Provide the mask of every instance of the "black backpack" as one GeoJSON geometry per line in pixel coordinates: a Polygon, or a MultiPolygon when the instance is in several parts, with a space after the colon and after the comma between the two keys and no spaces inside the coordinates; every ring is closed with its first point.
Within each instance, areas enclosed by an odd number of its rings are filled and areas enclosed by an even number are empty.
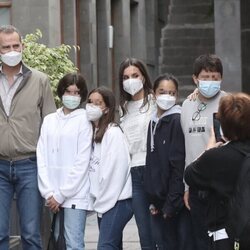
{"type": "Polygon", "coordinates": [[[66,245],[66,241],[64,235],[64,208],[60,208],[60,211],[54,214],[53,213],[53,217],[51,225],[50,235],[47,247],[47,250],[65,250],[67,249],[66,245]],[[55,229],[56,219],[58,215],[59,217],[59,233],[57,241],[55,238],[55,229]]]}
{"type": "Polygon", "coordinates": [[[226,224],[226,230],[229,236],[229,238],[234,240],[234,250],[250,250],[250,153],[243,152],[239,148],[238,150],[245,155],[245,159],[243,161],[239,175],[237,180],[235,189],[233,194],[229,201],[229,215],[228,220],[226,224]]]}

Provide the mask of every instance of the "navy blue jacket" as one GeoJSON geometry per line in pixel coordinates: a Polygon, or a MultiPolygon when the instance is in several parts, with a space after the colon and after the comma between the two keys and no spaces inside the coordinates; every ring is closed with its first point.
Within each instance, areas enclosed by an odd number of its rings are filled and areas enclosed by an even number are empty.
{"type": "MultiPolygon", "coordinates": [[[[155,207],[164,213],[171,216],[177,213],[184,206],[183,197],[184,193],[183,174],[185,166],[185,148],[184,137],[180,122],[180,113],[175,113],[162,117],[158,122],[154,137],[154,148],[152,152],[151,147],[151,121],[149,125],[147,141],[147,147],[146,166],[144,176],[144,184],[146,191],[148,194],[150,203],[155,205],[155,207]]],[[[155,126],[155,122],[153,122],[153,126],[155,126]]]]}

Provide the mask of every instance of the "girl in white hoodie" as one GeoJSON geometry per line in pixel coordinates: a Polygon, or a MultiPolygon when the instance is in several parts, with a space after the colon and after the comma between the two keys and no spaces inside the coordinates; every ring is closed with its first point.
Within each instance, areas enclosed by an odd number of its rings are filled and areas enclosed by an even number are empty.
{"type": "Polygon", "coordinates": [[[125,226],[132,216],[132,206],[131,202],[132,190],[130,171],[130,158],[128,148],[125,137],[120,127],[114,122],[115,116],[115,97],[111,91],[104,87],[99,87],[90,92],[86,109],[88,119],[93,122],[95,132],[93,142],[93,151],[90,163],[89,173],[90,177],[90,191],[93,202],[93,209],[98,213],[99,231],[98,250],[121,249],[122,232],[125,226]]]}
{"type": "Polygon", "coordinates": [[[86,111],[79,106],[86,100],[87,94],[87,88],[85,80],[82,75],[75,73],[69,73],[62,78],[59,82],[57,90],[58,96],[62,100],[63,106],[53,113],[46,116],[42,125],[41,132],[37,148],[38,174],[38,183],[41,194],[45,199],[47,205],[52,212],[57,213],[63,206],[64,210],[64,233],[66,241],[67,250],[73,249],[84,250],[84,235],[86,216],[86,210],[88,210],[90,205],[89,192],[90,185],[88,175],[88,167],[91,153],[92,127],[86,116],[86,111]]]}

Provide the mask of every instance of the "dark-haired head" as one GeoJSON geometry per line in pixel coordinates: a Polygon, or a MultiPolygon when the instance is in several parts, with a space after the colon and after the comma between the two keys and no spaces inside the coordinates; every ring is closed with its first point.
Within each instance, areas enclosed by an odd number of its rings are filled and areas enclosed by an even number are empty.
{"type": "Polygon", "coordinates": [[[79,94],[81,98],[81,104],[85,101],[88,93],[88,91],[85,79],[80,73],[69,73],[67,74],[61,78],[58,84],[57,90],[57,94],[61,101],[63,96],[67,88],[71,85],[76,85],[79,90],[79,94]]]}
{"type": "Polygon", "coordinates": [[[129,66],[133,66],[137,68],[142,76],[143,86],[143,102],[142,107],[148,104],[148,95],[152,93],[152,85],[147,69],[146,65],[140,60],[135,58],[127,58],[120,64],[119,73],[119,79],[120,99],[120,106],[122,109],[124,115],[126,112],[126,108],[125,110],[124,106],[127,100],[128,101],[132,100],[132,96],[126,92],[123,88],[123,81],[126,80],[124,74],[125,69],[129,67],[129,66]]]}
{"type": "Polygon", "coordinates": [[[229,94],[221,98],[218,112],[217,116],[220,121],[224,136],[229,140],[250,140],[250,131],[249,127],[250,121],[250,96],[244,93],[237,93],[235,94],[229,94]]]}
{"type": "Polygon", "coordinates": [[[174,83],[176,90],[177,94],[178,92],[178,86],[179,84],[177,78],[171,74],[166,74],[168,73],[160,75],[155,79],[153,89],[154,92],[156,92],[156,90],[159,86],[162,80],[163,82],[163,80],[172,81],[174,83]]]}
{"type": "Polygon", "coordinates": [[[201,55],[195,59],[193,66],[193,75],[197,77],[199,77],[198,76],[202,70],[205,70],[207,72],[216,72],[220,73],[221,77],[223,76],[223,68],[222,63],[220,59],[217,55],[211,54],[203,54],[205,55],[201,55]]]}
{"type": "MultiPolygon", "coordinates": [[[[98,93],[100,96],[101,102],[103,102],[103,114],[101,118],[99,119],[98,124],[98,129],[94,140],[97,142],[101,142],[106,129],[110,123],[114,123],[115,121],[115,116],[116,104],[115,97],[112,91],[109,89],[103,86],[94,89],[89,93],[88,98],[88,103],[92,103],[92,99],[91,97],[94,93],[98,93]]],[[[93,103],[93,104],[97,105],[94,103],[93,103]]]]}

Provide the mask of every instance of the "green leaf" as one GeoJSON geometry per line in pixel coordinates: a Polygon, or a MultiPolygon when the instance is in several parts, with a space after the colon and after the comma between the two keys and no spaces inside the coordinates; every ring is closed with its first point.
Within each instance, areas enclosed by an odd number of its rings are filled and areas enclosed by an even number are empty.
{"type": "MultiPolygon", "coordinates": [[[[78,70],[74,63],[69,59],[69,54],[72,48],[70,45],[61,44],[61,45],[54,48],[50,48],[43,44],[38,42],[41,37],[42,39],[42,33],[38,28],[35,33],[27,34],[23,40],[24,45],[25,45],[23,53],[23,59],[24,63],[31,67],[35,68],[45,73],[49,76],[51,86],[57,107],[61,105],[60,100],[56,94],[57,86],[60,79],[66,74],[70,72],[74,72],[78,70]]],[[[79,47],[76,48],[79,49],[79,47]]]]}

